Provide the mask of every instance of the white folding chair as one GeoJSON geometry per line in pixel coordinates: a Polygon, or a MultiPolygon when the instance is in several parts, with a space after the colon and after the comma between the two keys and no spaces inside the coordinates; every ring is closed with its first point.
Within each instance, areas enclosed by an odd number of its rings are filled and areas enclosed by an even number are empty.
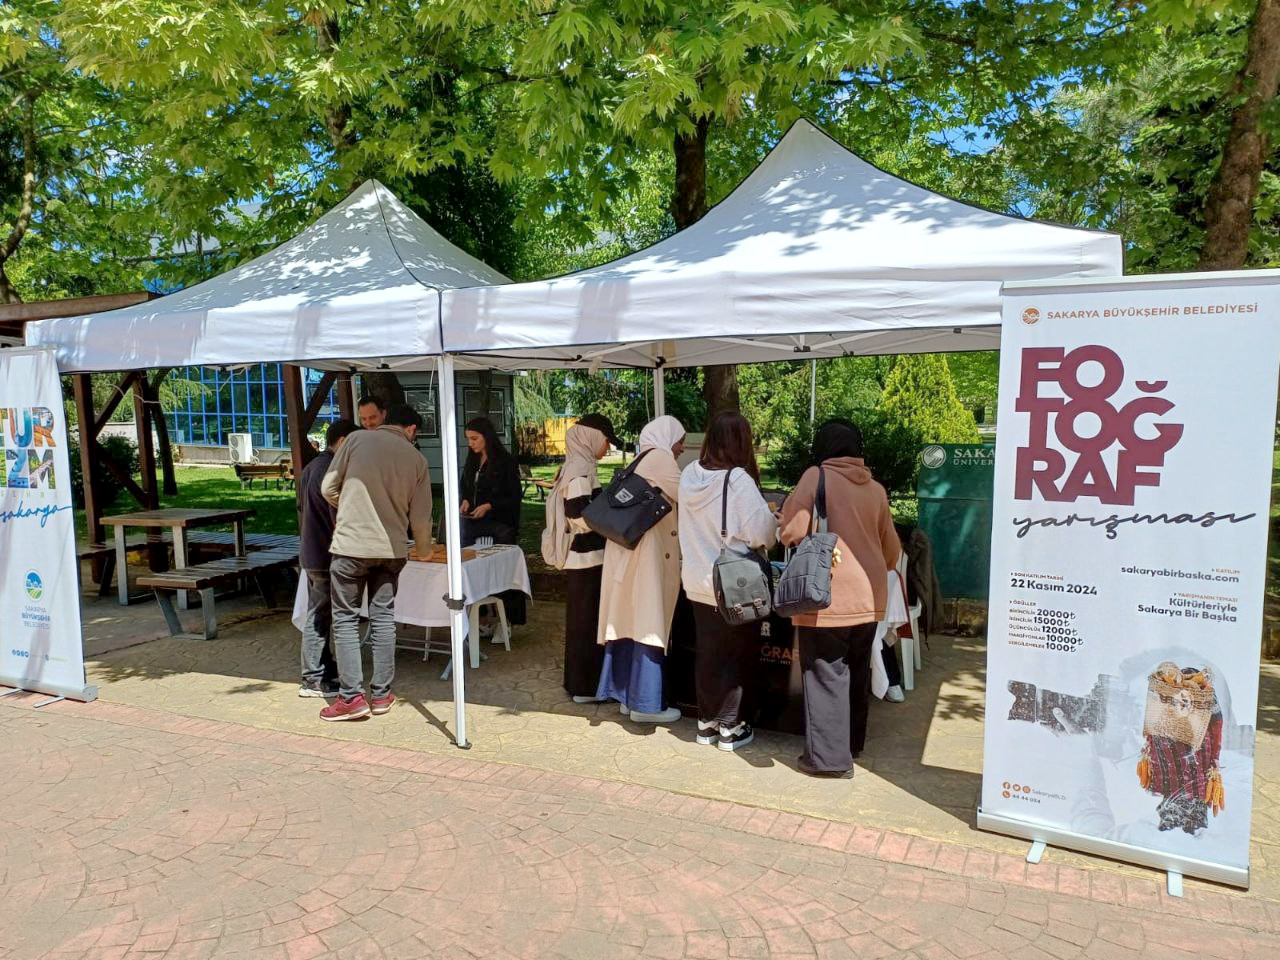
{"type": "Polygon", "coordinates": [[[489,606],[494,607],[499,622],[491,639],[491,643],[503,645],[509,653],[510,647],[511,631],[503,600],[499,597],[491,595],[481,599],[472,606],[472,621],[471,626],[477,637],[479,636],[479,615],[481,608],[489,606]]]}

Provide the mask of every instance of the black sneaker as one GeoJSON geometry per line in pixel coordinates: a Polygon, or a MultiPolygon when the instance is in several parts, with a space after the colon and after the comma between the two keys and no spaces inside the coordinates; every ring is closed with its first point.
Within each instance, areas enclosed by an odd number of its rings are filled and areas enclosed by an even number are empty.
{"type": "Polygon", "coordinates": [[[751,743],[754,738],[754,732],[750,725],[743,722],[728,730],[721,728],[718,740],[718,748],[723,751],[732,752],[751,743]]]}
{"type": "Polygon", "coordinates": [[[298,696],[304,698],[329,698],[336,697],[339,692],[339,684],[323,681],[311,681],[303,680],[298,689],[298,696]]]}
{"type": "Polygon", "coordinates": [[[701,745],[710,745],[717,742],[719,735],[719,724],[715,721],[711,721],[697,720],[697,727],[696,742],[701,745]]]}

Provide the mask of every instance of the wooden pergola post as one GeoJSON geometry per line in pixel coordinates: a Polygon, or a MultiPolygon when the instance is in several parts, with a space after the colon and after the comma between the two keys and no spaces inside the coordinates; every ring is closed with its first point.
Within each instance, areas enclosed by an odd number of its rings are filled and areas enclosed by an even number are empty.
{"type": "Polygon", "coordinates": [[[326,402],[330,391],[342,376],[336,372],[326,372],[316,385],[309,401],[305,398],[301,368],[296,365],[285,364],[283,368],[288,431],[293,469],[295,478],[300,475],[303,468],[316,455],[308,440],[308,434],[313,428],[321,409],[326,402]]]}
{"type": "Polygon", "coordinates": [[[93,452],[96,444],[95,421],[91,379],[89,374],[77,374],[72,379],[78,426],[79,449],[82,477],[82,492],[86,516],[86,534],[90,543],[97,544],[104,543],[105,532],[101,521],[102,512],[96,480],[93,469],[93,452]]]}
{"type": "Polygon", "coordinates": [[[299,477],[306,463],[304,448],[308,446],[307,437],[308,426],[303,421],[304,400],[301,371],[298,366],[286,363],[283,367],[283,374],[285,393],[287,427],[294,478],[299,477]]]}
{"type": "MultiPolygon", "coordinates": [[[[152,413],[148,400],[148,379],[144,370],[133,383],[133,401],[141,486],[144,497],[143,508],[150,510],[159,509],[159,493],[152,425],[152,413]]],[[[152,570],[165,570],[168,565],[168,547],[164,544],[160,529],[147,529],[149,564],[152,570]]]]}
{"type": "Polygon", "coordinates": [[[337,397],[339,410],[341,418],[355,422],[354,388],[355,384],[354,375],[350,373],[338,374],[334,387],[337,397]]]}

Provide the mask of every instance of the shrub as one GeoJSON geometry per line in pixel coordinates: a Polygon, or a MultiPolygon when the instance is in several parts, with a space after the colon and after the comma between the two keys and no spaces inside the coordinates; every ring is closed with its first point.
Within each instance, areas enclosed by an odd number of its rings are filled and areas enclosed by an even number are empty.
{"type": "MultiPolygon", "coordinates": [[[[102,447],[133,476],[137,475],[139,467],[138,451],[135,443],[127,438],[116,436],[109,436],[100,440],[102,447]]],[[[92,466],[95,485],[99,496],[99,509],[113,505],[124,491],[123,487],[112,473],[95,458],[92,466]]],[[[80,454],[77,440],[73,440],[68,448],[72,480],[73,502],[77,508],[84,508],[84,487],[80,454]]]]}
{"type": "MultiPolygon", "coordinates": [[[[877,409],[840,411],[837,415],[853,421],[863,433],[865,450],[864,459],[876,479],[884,486],[891,497],[914,494],[914,484],[918,447],[914,435],[904,426],[877,409]]],[[[774,470],[785,486],[793,486],[812,463],[811,451],[812,435],[807,426],[804,431],[793,436],[783,447],[773,461],[774,470]]]]}

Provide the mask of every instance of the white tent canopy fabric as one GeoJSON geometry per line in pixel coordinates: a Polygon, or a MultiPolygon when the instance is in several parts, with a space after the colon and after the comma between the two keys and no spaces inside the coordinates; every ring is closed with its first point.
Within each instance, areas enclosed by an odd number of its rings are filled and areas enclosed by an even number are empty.
{"type": "Polygon", "coordinates": [[[276,361],[328,366],[318,360],[360,361],[340,366],[378,367],[387,356],[440,354],[440,290],[461,285],[506,283],[507,278],[450,243],[376,180],[369,180],[298,235],[260,257],[216,277],[149,302],[96,315],[45,320],[26,326],[27,344],[54,347],[63,373],[200,365],[223,366],[276,361]]]}
{"type": "Polygon", "coordinates": [[[1114,276],[1122,273],[1122,242],[1118,235],[1027,220],[985,210],[937,194],[882,171],[845,149],[808,121],[798,121],[757,168],[732,193],[692,226],[639,252],[607,264],[546,281],[450,290],[443,294],[445,348],[452,353],[485,355],[458,360],[503,368],[612,365],[641,367],[722,364],[858,354],[994,349],[998,346],[1001,282],[1020,279],[1114,276]]]}

